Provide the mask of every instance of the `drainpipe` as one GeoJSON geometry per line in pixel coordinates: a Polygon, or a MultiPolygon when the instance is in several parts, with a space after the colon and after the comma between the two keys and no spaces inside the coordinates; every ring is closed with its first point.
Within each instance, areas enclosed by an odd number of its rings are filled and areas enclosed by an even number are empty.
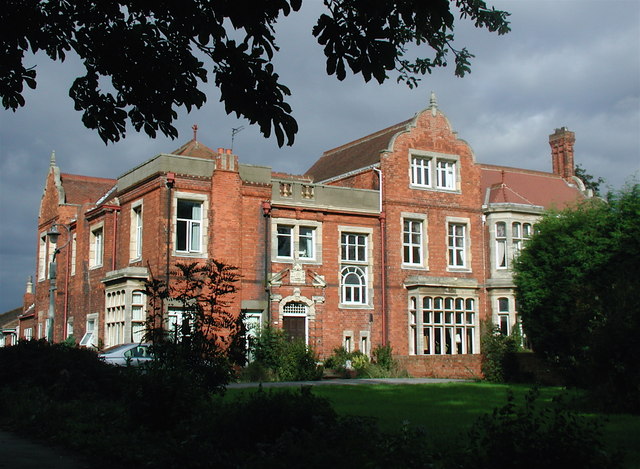
{"type": "MultiPolygon", "coordinates": [[[[67,331],[68,309],[69,288],[70,272],[70,249],[67,249],[65,255],[66,253],[66,260],[65,283],[64,303],[63,310],[63,340],[67,340],[67,331]]],[[[71,238],[70,237],[71,245],[71,251],[73,248],[73,235],[70,231],[68,234],[71,238]]]]}
{"type": "Polygon", "coordinates": [[[381,252],[380,260],[381,266],[381,303],[382,313],[381,317],[382,337],[382,345],[386,346],[388,342],[387,311],[386,296],[387,283],[386,276],[386,216],[383,210],[383,176],[381,170],[376,168],[372,169],[378,174],[379,180],[379,208],[380,234],[381,242],[380,240],[381,252]]]}
{"type": "Polygon", "coordinates": [[[271,324],[271,303],[270,298],[271,290],[268,282],[269,280],[270,256],[270,245],[269,241],[270,237],[270,219],[272,207],[270,201],[263,201],[262,204],[263,216],[265,221],[264,236],[264,286],[266,295],[267,305],[266,311],[267,315],[267,323],[271,324]]]}
{"type": "Polygon", "coordinates": [[[166,204],[166,266],[165,281],[168,289],[170,278],[170,269],[171,247],[170,249],[171,241],[171,209],[172,189],[175,184],[175,173],[169,171],[166,175],[167,199],[166,204]]]}
{"type": "MultiPolygon", "coordinates": [[[[483,264],[482,283],[482,289],[484,296],[485,319],[489,319],[493,324],[493,315],[487,285],[488,278],[487,271],[487,253],[491,252],[490,246],[487,246],[486,241],[486,230],[490,228],[487,224],[487,219],[486,214],[482,213],[481,218],[482,240],[483,253],[482,260],[483,264]]],[[[478,326],[480,326],[480,314],[478,314],[478,326]]],[[[481,337],[480,327],[477,328],[481,337]]],[[[480,340],[478,350],[482,353],[480,349],[480,340]]],[[[507,255],[506,251],[504,255],[507,255]]]]}

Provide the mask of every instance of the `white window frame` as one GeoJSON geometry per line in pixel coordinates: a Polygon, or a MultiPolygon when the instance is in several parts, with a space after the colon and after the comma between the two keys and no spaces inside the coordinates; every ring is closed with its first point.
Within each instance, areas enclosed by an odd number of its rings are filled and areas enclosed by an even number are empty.
{"type": "Polygon", "coordinates": [[[341,269],[340,279],[341,289],[341,304],[346,305],[368,305],[368,293],[367,270],[366,266],[348,265],[341,269]],[[355,278],[359,281],[356,283],[347,283],[347,278],[355,278]]]}
{"type": "Polygon", "coordinates": [[[420,292],[411,292],[408,299],[409,321],[409,355],[439,355],[478,354],[480,350],[477,334],[479,314],[478,309],[478,299],[474,296],[470,296],[462,294],[438,294],[431,292],[424,294],[420,292]]]}
{"type": "Polygon", "coordinates": [[[347,353],[350,353],[354,351],[354,335],[352,331],[344,331],[343,334],[343,347],[347,353]]]}
{"type": "Polygon", "coordinates": [[[142,259],[143,235],[143,207],[142,200],[133,204],[131,208],[130,239],[130,262],[136,261],[142,259]]]}
{"type": "Polygon", "coordinates": [[[92,314],[88,314],[86,318],[85,329],[85,333],[80,341],[79,345],[86,347],[97,347],[98,316],[97,312],[92,314]]]}
{"type": "Polygon", "coordinates": [[[90,268],[97,268],[102,267],[104,254],[104,223],[102,222],[90,227],[90,233],[90,268]]]}
{"type": "Polygon", "coordinates": [[[315,227],[303,226],[297,226],[297,231],[298,249],[297,253],[299,259],[310,260],[314,260],[315,258],[316,232],[315,227]],[[307,249],[303,249],[303,245],[306,245],[307,249]]]}
{"type": "Polygon", "coordinates": [[[360,331],[359,350],[365,355],[370,356],[371,350],[370,335],[369,331],[360,331]]]}
{"type": "Polygon", "coordinates": [[[146,311],[146,293],[142,290],[133,290],[131,293],[131,333],[132,341],[138,343],[143,341],[145,331],[146,311]]]}
{"type": "Polygon", "coordinates": [[[42,232],[39,239],[38,262],[38,281],[43,281],[46,279],[47,271],[47,249],[48,245],[46,232],[42,232]]]}
{"type": "Polygon", "coordinates": [[[427,216],[423,214],[403,212],[401,215],[400,225],[401,237],[401,250],[400,254],[402,262],[402,268],[409,269],[417,269],[424,270],[428,269],[428,252],[427,247],[428,243],[427,234],[427,216]],[[415,232],[405,230],[405,223],[409,223],[410,227],[415,225],[420,227],[419,239],[418,244],[413,240],[411,234],[415,235],[415,232]],[[415,259],[415,248],[418,248],[418,255],[419,259],[415,259]],[[408,248],[408,256],[405,255],[408,248]],[[406,236],[409,235],[408,242],[406,236]]]}
{"type": "Polygon", "coordinates": [[[459,192],[460,170],[460,158],[458,155],[413,149],[409,149],[409,175],[410,187],[418,189],[452,192],[459,192]]]}
{"type": "Polygon", "coordinates": [[[471,246],[470,235],[470,222],[468,218],[446,217],[446,239],[447,271],[471,271],[471,265],[470,250],[471,246]],[[462,237],[454,228],[462,228],[462,237]],[[458,245],[461,239],[463,245],[458,245]],[[452,227],[454,231],[452,234],[452,227]]]}
{"type": "Polygon", "coordinates": [[[67,318],[66,331],[66,336],[67,338],[73,335],[74,333],[74,319],[72,316],[67,318]]]}
{"type": "Polygon", "coordinates": [[[77,252],[77,233],[74,232],[72,235],[71,246],[71,260],[70,275],[73,276],[76,274],[77,252]]]}
{"type": "Polygon", "coordinates": [[[294,226],[280,224],[277,226],[276,233],[277,257],[280,258],[292,259],[294,256],[294,226]],[[283,250],[281,252],[281,246],[283,250]]]}
{"type": "Polygon", "coordinates": [[[127,323],[126,318],[126,291],[123,286],[114,290],[108,291],[106,293],[105,323],[104,325],[105,329],[104,340],[106,347],[122,344],[126,342],[126,333],[125,331],[127,323]]]}
{"type": "Polygon", "coordinates": [[[200,253],[202,250],[202,243],[203,207],[201,201],[185,199],[177,199],[176,216],[176,252],[183,253],[200,253]],[[179,213],[181,204],[189,204],[191,209],[191,218],[181,218],[179,213]],[[180,240],[182,232],[179,228],[183,223],[185,227],[184,240],[180,240]],[[180,244],[184,244],[184,249],[180,249],[180,244]],[[195,211],[199,213],[194,214],[195,211]]]}
{"type": "Polygon", "coordinates": [[[186,316],[183,309],[179,308],[169,307],[167,314],[165,326],[169,339],[175,342],[179,342],[182,338],[182,328],[183,318],[186,316]]]}
{"type": "Polygon", "coordinates": [[[185,192],[175,192],[173,198],[172,227],[173,255],[180,257],[191,257],[206,258],[208,250],[208,196],[204,194],[185,192]],[[178,218],[178,208],[179,202],[188,202],[200,204],[200,216],[199,220],[187,219],[178,218]],[[186,250],[178,250],[178,228],[179,222],[186,222],[187,227],[185,240],[186,250]],[[199,245],[196,249],[192,244],[192,229],[196,223],[200,230],[198,239],[199,245]]]}
{"type": "Polygon", "coordinates": [[[340,285],[340,307],[347,308],[372,308],[373,286],[373,255],[372,250],[373,228],[353,226],[340,225],[338,229],[338,244],[340,264],[338,273],[340,285]],[[346,277],[353,278],[353,274],[359,279],[358,283],[346,283],[346,277]]]}
{"type": "Polygon", "coordinates": [[[411,185],[419,187],[431,187],[431,162],[432,158],[423,156],[411,155],[411,185]]]}
{"type": "Polygon", "coordinates": [[[299,220],[283,218],[272,219],[272,249],[271,247],[272,258],[273,262],[292,263],[297,262],[309,264],[320,264],[322,261],[322,223],[311,220],[299,220]],[[288,253],[280,254],[279,243],[279,239],[288,239],[289,246],[288,253]],[[310,254],[308,249],[302,249],[304,244],[310,245],[310,254]],[[288,229],[288,233],[281,232],[288,229]]]}
{"type": "Polygon", "coordinates": [[[456,165],[456,161],[445,159],[436,159],[436,188],[447,190],[455,190],[457,186],[456,173],[457,175],[456,165]]]}
{"type": "Polygon", "coordinates": [[[507,249],[508,242],[507,241],[507,234],[508,226],[505,221],[499,221],[494,224],[495,230],[495,266],[497,270],[503,270],[508,268],[509,262],[509,257],[507,249]]]}
{"type": "Polygon", "coordinates": [[[340,254],[342,262],[368,262],[368,233],[348,232],[340,232],[340,254]]]}

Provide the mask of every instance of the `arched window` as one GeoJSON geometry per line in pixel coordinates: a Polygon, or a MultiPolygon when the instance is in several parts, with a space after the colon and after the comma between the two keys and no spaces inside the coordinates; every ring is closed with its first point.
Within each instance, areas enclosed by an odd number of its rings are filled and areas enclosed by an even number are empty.
{"type": "Polygon", "coordinates": [[[350,266],[342,269],[341,275],[342,281],[342,303],[349,304],[366,304],[366,276],[363,268],[354,266],[350,266]]]}

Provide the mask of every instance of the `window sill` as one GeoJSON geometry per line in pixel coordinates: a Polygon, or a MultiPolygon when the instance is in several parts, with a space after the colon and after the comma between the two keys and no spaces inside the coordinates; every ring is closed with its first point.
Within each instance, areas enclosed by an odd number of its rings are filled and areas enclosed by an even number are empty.
{"type": "Polygon", "coordinates": [[[461,194],[461,190],[456,188],[454,189],[441,188],[429,186],[423,186],[412,184],[410,184],[409,187],[411,189],[426,191],[437,192],[457,194],[461,194]]]}
{"type": "Polygon", "coordinates": [[[408,264],[404,263],[402,264],[401,265],[401,269],[406,270],[412,270],[429,271],[429,270],[428,266],[426,266],[419,264],[408,264]]]}
{"type": "Polygon", "coordinates": [[[196,258],[207,258],[207,254],[202,252],[187,252],[174,251],[171,255],[175,257],[196,258]]]}
{"type": "Polygon", "coordinates": [[[276,258],[272,260],[273,263],[288,264],[312,265],[321,265],[322,261],[315,259],[304,259],[282,258],[276,258]]]}
{"type": "Polygon", "coordinates": [[[370,310],[374,309],[372,305],[368,304],[358,304],[346,303],[348,304],[343,303],[339,303],[338,307],[341,309],[347,309],[351,310],[358,309],[365,309],[370,310]]]}
{"type": "Polygon", "coordinates": [[[471,268],[463,267],[453,267],[449,266],[446,270],[448,272],[454,272],[467,273],[471,273],[472,271],[472,269],[471,268]]]}

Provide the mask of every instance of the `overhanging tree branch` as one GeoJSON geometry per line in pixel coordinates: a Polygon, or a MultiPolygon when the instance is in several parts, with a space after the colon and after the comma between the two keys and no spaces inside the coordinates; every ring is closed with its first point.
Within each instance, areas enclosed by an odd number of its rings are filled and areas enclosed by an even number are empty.
{"type": "MultiPolygon", "coordinates": [[[[275,134],[279,145],[292,145],[298,128],[287,99],[291,92],[281,81],[271,62],[276,52],[275,24],[281,18],[301,9],[302,0],[266,0],[252,3],[249,9],[245,2],[212,0],[121,0],[114,2],[94,2],[7,0],[0,11],[0,30],[3,59],[0,63],[0,95],[5,109],[16,110],[25,105],[24,87],[36,89],[36,69],[24,65],[25,53],[44,51],[51,60],[64,61],[70,50],[78,54],[87,72],[74,80],[69,93],[86,127],[96,130],[105,143],[117,141],[125,137],[128,124],[154,138],[159,132],[174,139],[178,133],[173,124],[181,107],[189,111],[206,103],[206,83],[212,74],[228,114],[233,113],[258,125],[265,138],[275,134]],[[203,53],[207,63],[200,60],[203,53]]],[[[328,13],[321,15],[312,32],[324,49],[328,73],[344,80],[348,69],[368,81],[374,78],[382,84],[393,70],[398,80],[416,87],[420,76],[446,64],[448,52],[455,54],[455,75],[462,76],[469,72],[471,52],[453,47],[454,11],[458,10],[460,18],[473,21],[476,27],[503,34],[509,31],[508,13],[490,8],[481,0],[431,0],[324,0],[328,13]],[[405,55],[412,44],[433,49],[433,57],[408,60],[405,55]]]]}

